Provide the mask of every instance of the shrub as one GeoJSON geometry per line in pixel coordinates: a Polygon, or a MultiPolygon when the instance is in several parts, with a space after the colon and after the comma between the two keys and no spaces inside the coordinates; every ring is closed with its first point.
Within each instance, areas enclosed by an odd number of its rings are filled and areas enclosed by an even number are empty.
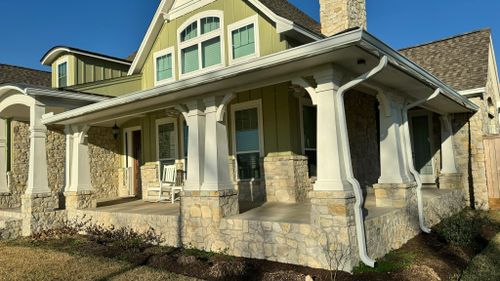
{"type": "Polygon", "coordinates": [[[489,220],[484,212],[467,209],[442,221],[440,224],[435,227],[436,234],[449,244],[457,246],[477,248],[481,240],[481,231],[482,227],[489,224],[489,220]]]}

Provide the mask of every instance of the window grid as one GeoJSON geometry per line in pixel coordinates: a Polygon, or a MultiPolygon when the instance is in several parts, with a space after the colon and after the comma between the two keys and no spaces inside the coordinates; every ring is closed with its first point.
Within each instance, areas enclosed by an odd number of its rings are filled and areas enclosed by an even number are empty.
{"type": "Polygon", "coordinates": [[[237,29],[232,31],[232,47],[233,59],[236,59],[254,54],[255,54],[255,42],[254,25],[253,23],[246,26],[237,29]]]}
{"type": "Polygon", "coordinates": [[[67,62],[64,62],[58,65],[58,87],[66,87],[67,85],[67,62]]]}
{"type": "Polygon", "coordinates": [[[174,77],[173,76],[173,69],[172,54],[167,54],[156,58],[156,64],[157,70],[156,77],[156,81],[160,81],[174,77]]]}

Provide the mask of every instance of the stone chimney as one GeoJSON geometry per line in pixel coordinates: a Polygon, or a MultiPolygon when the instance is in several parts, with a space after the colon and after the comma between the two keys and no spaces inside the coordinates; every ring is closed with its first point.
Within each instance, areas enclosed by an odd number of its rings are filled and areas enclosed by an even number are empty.
{"type": "Polygon", "coordinates": [[[357,27],[362,27],[366,29],[366,0],[319,0],[320,4],[321,32],[326,36],[331,36],[350,28],[357,27]]]}

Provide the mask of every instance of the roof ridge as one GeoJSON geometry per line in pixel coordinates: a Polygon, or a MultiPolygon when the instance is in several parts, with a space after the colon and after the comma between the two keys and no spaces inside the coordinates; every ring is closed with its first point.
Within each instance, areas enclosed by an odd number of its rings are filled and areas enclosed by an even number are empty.
{"type": "Polygon", "coordinates": [[[33,71],[49,73],[50,75],[51,71],[41,70],[28,67],[16,65],[4,63],[0,63],[0,66],[5,66],[17,68],[22,69],[33,71]]]}
{"type": "Polygon", "coordinates": [[[399,49],[399,51],[407,50],[424,46],[434,44],[440,42],[446,41],[461,37],[467,36],[472,34],[477,33],[488,31],[491,35],[491,28],[487,27],[489,28],[484,28],[471,31],[446,37],[439,39],[415,45],[414,45],[399,49]]]}

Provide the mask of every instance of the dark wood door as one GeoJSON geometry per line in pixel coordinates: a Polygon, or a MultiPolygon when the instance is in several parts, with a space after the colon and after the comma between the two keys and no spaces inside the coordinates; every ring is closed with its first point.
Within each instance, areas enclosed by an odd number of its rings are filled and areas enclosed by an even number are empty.
{"type": "Polygon", "coordinates": [[[133,162],[134,184],[134,192],[135,196],[140,198],[142,197],[141,180],[140,168],[142,164],[141,161],[142,157],[141,148],[141,131],[136,131],[132,132],[132,152],[133,162]]]}

